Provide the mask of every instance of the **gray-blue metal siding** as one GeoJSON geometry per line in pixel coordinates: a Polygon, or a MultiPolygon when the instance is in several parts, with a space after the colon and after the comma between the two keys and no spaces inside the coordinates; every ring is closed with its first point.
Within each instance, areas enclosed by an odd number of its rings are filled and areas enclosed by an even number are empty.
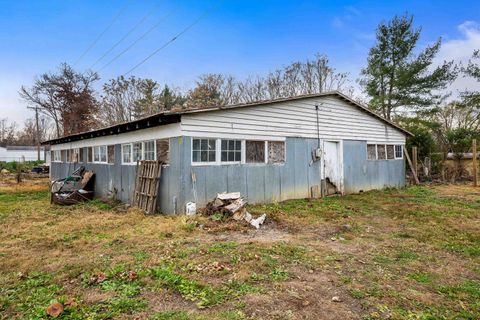
{"type": "MultiPolygon", "coordinates": [[[[317,139],[293,138],[286,138],[286,162],[280,165],[250,164],[191,166],[191,137],[186,137],[170,138],[170,165],[163,167],[158,200],[158,211],[166,213],[183,213],[187,202],[194,201],[192,178],[192,171],[196,177],[197,207],[202,207],[219,192],[231,192],[238,191],[251,203],[267,203],[299,198],[307,198],[310,194],[310,187],[320,184],[320,161],[311,163],[311,153],[317,146],[317,139]]],[[[403,160],[368,161],[366,153],[366,141],[343,140],[344,186],[346,194],[387,187],[403,187],[405,183],[405,166],[403,160]]],[[[121,145],[115,145],[115,164],[101,164],[91,163],[77,164],[52,162],[51,167],[51,179],[62,178],[70,174],[81,165],[95,172],[95,192],[98,197],[110,197],[114,195],[120,201],[131,202],[135,180],[136,167],[131,165],[121,165],[121,145]]]]}

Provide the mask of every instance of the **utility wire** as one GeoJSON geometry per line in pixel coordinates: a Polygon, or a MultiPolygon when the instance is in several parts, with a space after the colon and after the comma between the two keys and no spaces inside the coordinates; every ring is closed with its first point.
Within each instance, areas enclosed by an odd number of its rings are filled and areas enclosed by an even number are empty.
{"type": "Polygon", "coordinates": [[[114,17],[110,23],[97,37],[90,45],[80,56],[76,61],[75,60],[74,66],[78,64],[81,60],[97,43],[102,37],[113,25],[118,19],[128,6],[128,1],[119,11],[115,17],[114,17]]]}
{"type": "Polygon", "coordinates": [[[113,58],[100,68],[98,71],[99,72],[103,70],[107,67],[112,63],[117,60],[117,59],[128,51],[155,29],[169,16],[172,14],[170,13],[169,13],[164,16],[154,25],[139,37],[127,47],[113,58]]]}
{"type": "Polygon", "coordinates": [[[90,69],[93,69],[94,66],[104,58],[120,44],[129,36],[141,25],[147,20],[147,19],[155,10],[153,7],[149,12],[138,21],[127,33],[110,48],[100,57],[90,66],[90,69]]]}
{"type": "Polygon", "coordinates": [[[158,48],[130,69],[125,73],[122,75],[125,76],[127,75],[136,69],[166,47],[172,43],[201,21],[204,18],[212,11],[218,7],[221,3],[223,1],[220,1],[220,3],[208,9],[195,20],[178,33],[171,39],[163,44],[162,46],[158,48]]]}

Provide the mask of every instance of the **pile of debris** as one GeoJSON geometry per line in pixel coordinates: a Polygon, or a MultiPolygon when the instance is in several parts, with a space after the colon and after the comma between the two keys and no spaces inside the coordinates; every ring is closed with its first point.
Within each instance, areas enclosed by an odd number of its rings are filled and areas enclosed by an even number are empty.
{"type": "Polygon", "coordinates": [[[261,224],[263,224],[266,218],[266,214],[264,214],[256,218],[255,218],[247,211],[245,207],[247,203],[241,196],[240,192],[232,192],[230,193],[219,193],[213,201],[207,203],[205,211],[207,215],[212,215],[218,213],[220,213],[227,217],[231,217],[237,221],[245,220],[258,230],[261,224]]]}
{"type": "Polygon", "coordinates": [[[57,180],[51,182],[51,203],[63,205],[72,205],[80,202],[92,200],[94,196],[93,185],[93,181],[94,173],[81,166],[69,176],[65,178],[57,180]]]}

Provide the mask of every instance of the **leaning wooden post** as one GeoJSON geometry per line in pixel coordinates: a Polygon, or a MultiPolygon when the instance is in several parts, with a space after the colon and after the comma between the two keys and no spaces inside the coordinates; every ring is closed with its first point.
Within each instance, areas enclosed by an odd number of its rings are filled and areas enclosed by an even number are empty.
{"type": "Polygon", "coordinates": [[[405,149],[407,148],[403,148],[404,154],[407,160],[413,175],[415,183],[416,185],[417,183],[418,186],[419,182],[416,172],[415,172],[411,161],[407,150],[405,149]]]}
{"type": "Polygon", "coordinates": [[[414,171],[416,176],[418,177],[418,153],[417,148],[418,147],[414,146],[412,148],[412,159],[413,169],[414,171]]]}
{"type": "Polygon", "coordinates": [[[478,185],[477,163],[477,143],[476,139],[473,139],[472,142],[472,164],[473,168],[472,172],[473,176],[473,183],[474,187],[477,187],[478,185]]]}

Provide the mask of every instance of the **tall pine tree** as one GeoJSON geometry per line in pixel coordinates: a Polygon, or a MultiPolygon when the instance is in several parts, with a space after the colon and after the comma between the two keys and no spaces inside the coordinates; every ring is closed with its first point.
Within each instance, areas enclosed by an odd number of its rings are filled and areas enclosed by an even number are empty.
{"type": "Polygon", "coordinates": [[[446,62],[436,67],[432,66],[433,60],[440,49],[441,39],[417,54],[414,53],[422,29],[413,27],[413,16],[405,15],[403,16],[395,16],[391,21],[380,23],[376,31],[376,45],[370,49],[368,60],[368,66],[362,70],[362,78],[360,82],[370,98],[369,104],[372,109],[389,119],[399,110],[405,111],[423,109],[437,103],[442,96],[441,90],[446,88],[448,84],[456,78],[456,69],[451,62],[446,62]]]}

